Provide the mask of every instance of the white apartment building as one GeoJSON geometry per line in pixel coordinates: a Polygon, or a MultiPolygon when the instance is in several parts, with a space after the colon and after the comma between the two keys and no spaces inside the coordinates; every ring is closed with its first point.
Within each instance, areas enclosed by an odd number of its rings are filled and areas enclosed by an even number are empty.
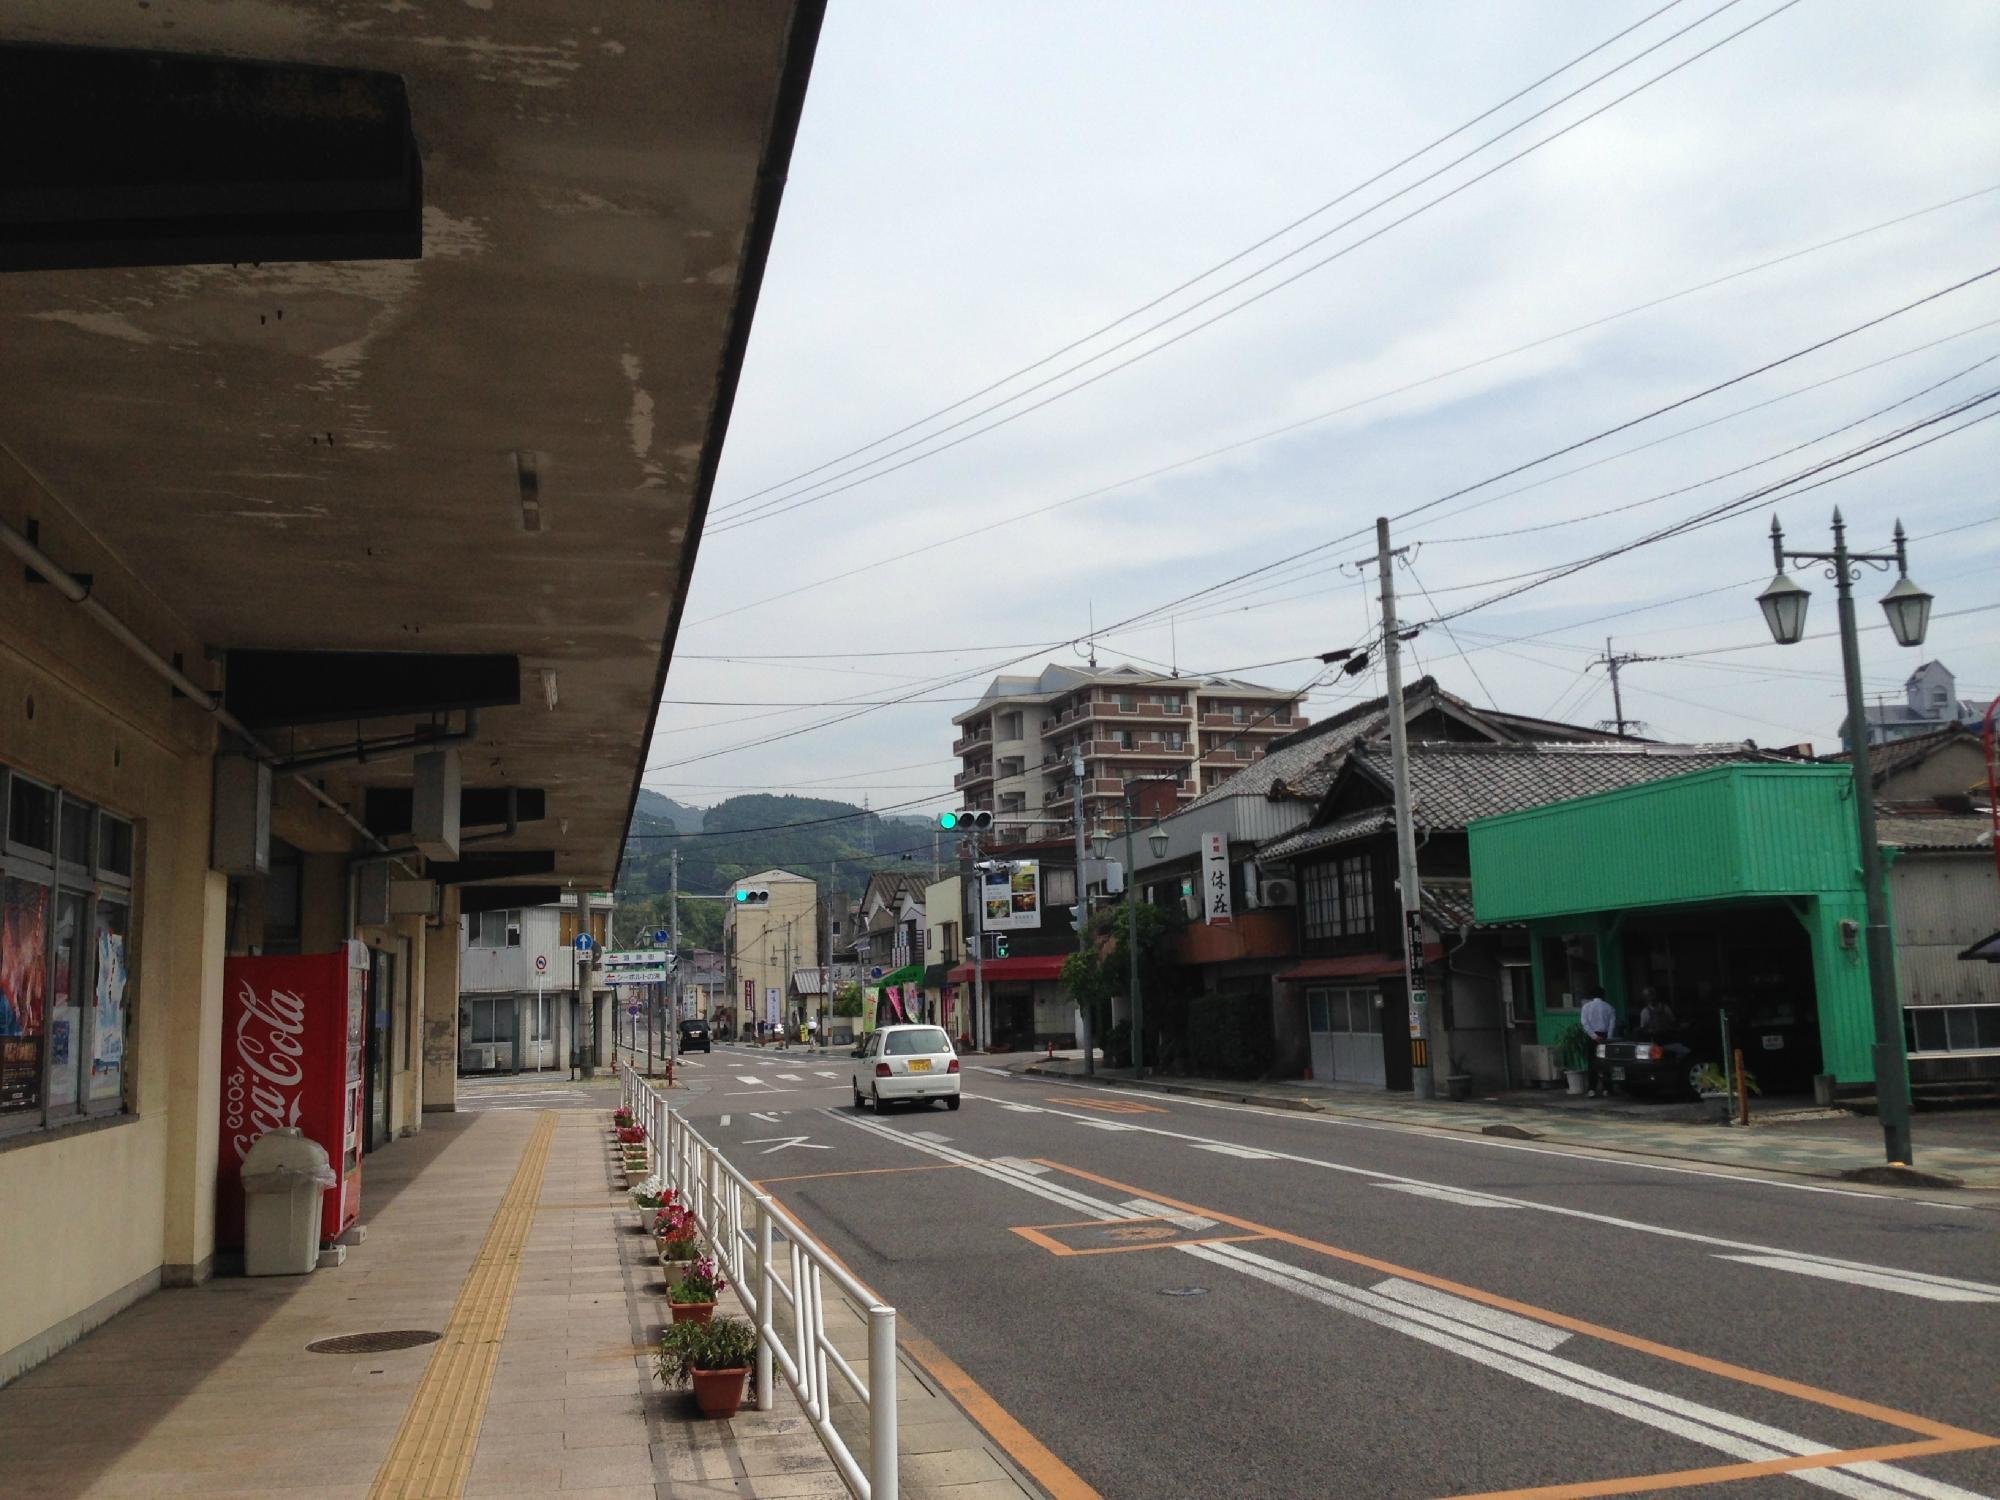
{"type": "Polygon", "coordinates": [[[1072,751],[1083,749],[1085,818],[1092,825],[1116,825],[1129,778],[1171,778],[1182,806],[1262,757],[1270,743],[1306,724],[1301,695],[1236,679],[1160,674],[1129,665],[1093,670],[1052,664],[1036,676],[1004,675],[994,679],[975,707],[953,717],[959,732],[952,751],[962,762],[953,784],[967,808],[991,810],[1005,838],[1056,837],[1073,829],[1072,751]]]}
{"type": "MultiPolygon", "coordinates": [[[[555,904],[475,912],[460,918],[458,1071],[461,1075],[567,1069],[574,1045],[588,1038],[580,1016],[576,937],[579,927],[576,895],[555,904]]],[[[613,898],[608,892],[587,895],[590,930],[599,946],[607,942],[613,898]]],[[[594,995],[603,1022],[611,998],[600,985],[594,995]]],[[[600,1029],[599,1063],[608,1060],[609,1035],[600,1029]]]]}

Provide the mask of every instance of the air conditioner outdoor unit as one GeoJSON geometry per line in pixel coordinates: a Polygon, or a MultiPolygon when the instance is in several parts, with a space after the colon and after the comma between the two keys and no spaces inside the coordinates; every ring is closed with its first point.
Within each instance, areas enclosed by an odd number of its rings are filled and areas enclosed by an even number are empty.
{"type": "Polygon", "coordinates": [[[1263,906],[1289,906],[1297,903],[1297,886],[1294,880],[1286,878],[1272,878],[1258,882],[1258,905],[1263,906]]]}
{"type": "Polygon", "coordinates": [[[1527,1045],[1522,1048],[1522,1058],[1525,1081],[1533,1085],[1557,1083],[1561,1076],[1556,1063],[1555,1048],[1543,1045],[1527,1045]]]}

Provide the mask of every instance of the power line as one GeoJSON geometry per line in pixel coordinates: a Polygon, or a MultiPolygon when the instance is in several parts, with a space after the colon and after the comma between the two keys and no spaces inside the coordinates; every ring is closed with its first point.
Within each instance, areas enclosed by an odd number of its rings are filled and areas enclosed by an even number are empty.
{"type": "Polygon", "coordinates": [[[1062,498],[1020,511],[970,529],[700,617],[689,624],[699,626],[834,584],[1029,520],[1271,441],[1363,408],[1490,365],[1786,263],[2000,191],[1998,183],[1769,259],[1431,374],[1406,383],[1062,498]]]}
{"type": "Polygon", "coordinates": [[[1683,0],[1670,0],[1664,5],[1413,152],[1279,228],[1105,324],[964,396],[877,438],[782,480],[739,496],[721,508],[726,513],[874,449],[975,401],[1124,325],[1299,228],[1437,148],[1677,6],[1683,0]]]}
{"type": "MultiPolygon", "coordinates": [[[[1795,6],[1801,0],[1782,0],[1774,9],[1430,200],[1237,303],[1161,341],[1012,413],[868,475],[861,472],[968,424],[1114,352],[1261,275],[1261,270],[1227,285],[1166,320],[1156,323],[1094,355],[910,444],[807,488],[835,484],[833,488],[765,501],[707,531],[712,535],[723,534],[824,500],[936,456],[1022,418],[1174,346],[1355,251],[1561,138],[1795,6]],[[850,475],[861,475],[842,485],[834,482],[850,475]]],[[[1736,5],[1742,0],[1728,0],[1705,16],[1447,164],[1288,253],[1287,259],[1437,176],[1624,67],[1736,5]]]]}

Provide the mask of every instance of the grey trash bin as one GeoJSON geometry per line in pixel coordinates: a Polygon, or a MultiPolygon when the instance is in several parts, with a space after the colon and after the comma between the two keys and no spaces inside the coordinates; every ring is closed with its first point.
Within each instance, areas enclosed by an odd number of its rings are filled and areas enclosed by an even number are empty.
{"type": "Polygon", "coordinates": [[[244,1269],[248,1276],[308,1274],[318,1263],[323,1192],[336,1183],[326,1151],[295,1127],[272,1129],[256,1139],[244,1161],[240,1176],[245,1196],[244,1269]]]}

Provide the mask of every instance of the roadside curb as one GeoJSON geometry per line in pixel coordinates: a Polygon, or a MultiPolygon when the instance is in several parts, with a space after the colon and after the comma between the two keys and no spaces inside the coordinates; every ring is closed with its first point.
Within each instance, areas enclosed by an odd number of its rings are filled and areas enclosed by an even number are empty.
{"type": "MultiPolygon", "coordinates": [[[[1576,1150],[1648,1159],[1692,1163],[1712,1168],[1878,1186],[1947,1190],[1965,1189],[1962,1179],[1901,1166],[1817,1167],[1793,1163],[1740,1162],[1600,1140],[1579,1143],[1525,1131],[1525,1137],[1576,1150]]],[[[1206,1086],[1098,1076],[1085,1077],[1031,1063],[1020,1072],[1074,1084],[1152,1092],[1393,1125],[1412,1130],[1432,1130],[1464,1135],[1491,1137],[1517,1128],[1470,1121],[1460,1124],[1399,1119],[1394,1114],[1332,1108],[1320,1101],[1290,1096],[1268,1096],[1206,1086]]]]}

